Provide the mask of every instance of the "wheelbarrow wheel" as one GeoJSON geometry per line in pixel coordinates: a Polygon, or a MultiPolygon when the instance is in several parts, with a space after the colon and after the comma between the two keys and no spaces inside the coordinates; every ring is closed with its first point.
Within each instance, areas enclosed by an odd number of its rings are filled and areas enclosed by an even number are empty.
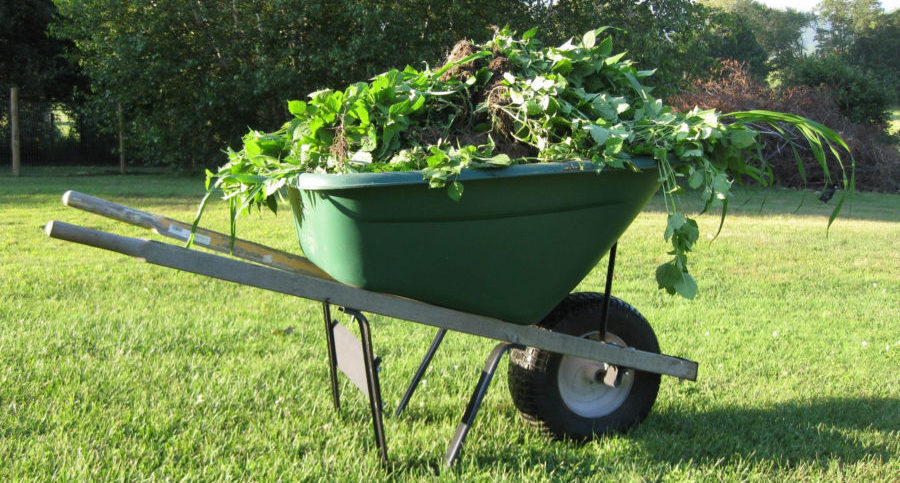
{"type": "MultiPolygon", "coordinates": [[[[612,432],[624,432],[643,421],[653,406],[658,392],[660,375],[559,354],[530,347],[510,352],[508,382],[513,401],[525,420],[554,438],[588,441],[612,432]]],[[[598,340],[605,295],[597,293],[576,293],[568,296],[540,323],[542,327],[553,331],[598,340]]],[[[607,322],[606,343],[657,353],[659,348],[655,334],[646,319],[628,304],[613,296],[610,300],[607,322]]]]}

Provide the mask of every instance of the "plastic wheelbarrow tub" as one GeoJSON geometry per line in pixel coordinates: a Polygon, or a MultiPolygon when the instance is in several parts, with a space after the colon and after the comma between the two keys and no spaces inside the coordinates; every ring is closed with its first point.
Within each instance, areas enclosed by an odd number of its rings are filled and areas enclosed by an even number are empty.
{"type": "Polygon", "coordinates": [[[339,282],[367,290],[390,293],[462,311],[494,317],[517,324],[535,324],[548,314],[590,271],[609,250],[659,188],[657,165],[650,159],[635,160],[638,170],[608,169],[598,173],[592,166],[576,162],[518,165],[496,170],[464,170],[457,179],[465,185],[461,200],[451,200],[444,189],[431,189],[420,172],[333,174],[300,174],[288,191],[301,248],[305,256],[339,282]]]}

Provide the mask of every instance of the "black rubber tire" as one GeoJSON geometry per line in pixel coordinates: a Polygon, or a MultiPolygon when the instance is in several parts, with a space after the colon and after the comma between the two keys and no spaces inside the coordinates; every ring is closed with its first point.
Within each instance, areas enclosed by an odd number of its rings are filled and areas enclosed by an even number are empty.
{"type": "MultiPolygon", "coordinates": [[[[571,410],[559,392],[558,370],[564,356],[530,347],[523,350],[512,350],[509,359],[508,382],[513,401],[525,420],[555,439],[568,439],[585,442],[612,432],[624,432],[642,422],[649,413],[656,399],[660,382],[660,375],[641,371],[633,371],[634,376],[625,400],[609,413],[599,417],[584,417],[571,410]]],[[[539,325],[546,329],[571,335],[584,336],[599,329],[605,295],[597,293],[574,293],[563,300],[539,325]]],[[[626,302],[612,296],[610,303],[607,322],[607,332],[616,336],[628,346],[645,351],[659,353],[659,347],[655,334],[646,319],[626,302]]]]}

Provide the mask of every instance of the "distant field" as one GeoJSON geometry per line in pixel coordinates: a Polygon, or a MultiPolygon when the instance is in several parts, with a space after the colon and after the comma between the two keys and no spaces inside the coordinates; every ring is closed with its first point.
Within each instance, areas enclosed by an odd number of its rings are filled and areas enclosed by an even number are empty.
{"type": "MultiPolygon", "coordinates": [[[[344,406],[336,414],[331,405],[320,307],[315,303],[143,264],[123,256],[47,238],[40,229],[51,218],[133,236],[153,236],[144,231],[63,207],[59,200],[65,189],[74,189],[173,218],[191,220],[202,192],[202,180],[159,173],[120,177],[92,168],[26,170],[21,179],[0,175],[0,463],[0,480],[275,480],[382,481],[386,480],[515,481],[640,480],[896,481],[900,473],[900,211],[899,195],[860,193],[826,234],[830,206],[795,191],[773,190],[766,195],[747,193],[734,202],[718,240],[699,243],[692,260],[701,293],[691,302],[659,293],[653,278],[654,267],[667,257],[660,200],[654,200],[620,241],[614,291],[649,318],[664,352],[700,362],[699,381],[682,383],[665,377],[653,412],[637,430],[584,445],[550,441],[520,420],[507,392],[504,361],[455,468],[442,469],[440,461],[493,341],[450,333],[404,416],[385,420],[392,473],[379,467],[364,399],[342,381],[344,406]]],[[[373,317],[374,344],[385,365],[381,375],[387,415],[392,413],[434,330],[417,324],[373,317]]],[[[289,217],[264,214],[243,219],[239,235],[286,251],[297,248],[289,217]]],[[[204,220],[214,229],[226,230],[225,209],[217,202],[204,220]]],[[[717,215],[700,217],[701,237],[711,238],[718,225],[717,215]]],[[[585,280],[579,290],[601,291],[603,266],[585,280]]]]}

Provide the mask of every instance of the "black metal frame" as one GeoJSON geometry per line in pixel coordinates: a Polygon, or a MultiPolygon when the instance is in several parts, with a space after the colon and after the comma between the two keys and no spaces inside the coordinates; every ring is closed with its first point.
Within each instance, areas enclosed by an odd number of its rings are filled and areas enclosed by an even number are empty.
{"type": "Polygon", "coordinates": [[[441,328],[437,332],[430,346],[412,379],[394,414],[395,417],[399,417],[403,410],[404,410],[428,367],[443,339],[448,329],[441,328]]]}
{"type": "MultiPolygon", "coordinates": [[[[505,353],[514,348],[523,349],[521,345],[502,341],[494,347],[487,359],[483,370],[466,407],[465,411],[454,435],[450,441],[444,459],[444,464],[449,467],[454,463],[473,424],[500,361],[505,353]]],[[[371,412],[376,443],[378,447],[383,465],[387,466],[388,462],[383,423],[382,403],[377,369],[377,359],[372,348],[371,335],[368,321],[360,311],[342,308],[340,310],[349,315],[358,322],[362,338],[361,342],[371,412]]],[[[339,387],[337,375],[340,368],[338,364],[341,348],[336,342],[334,332],[338,323],[332,320],[329,302],[323,302],[323,312],[326,328],[332,393],[335,409],[339,410],[340,406],[339,387]]],[[[399,415],[405,407],[429,365],[447,330],[441,328],[436,335],[399,405],[395,415],[399,415]]]]}
{"type": "MultiPolygon", "coordinates": [[[[378,375],[378,362],[372,346],[370,326],[366,317],[358,310],[346,308],[340,308],[341,311],[347,314],[358,323],[361,337],[362,357],[366,379],[368,396],[374,431],[375,440],[378,447],[381,459],[383,465],[388,466],[387,449],[384,431],[382,410],[383,406],[378,375]]],[[[323,304],[323,313],[325,321],[328,347],[332,394],[336,411],[340,408],[339,388],[337,380],[337,373],[340,368],[338,364],[339,350],[335,342],[335,329],[338,323],[331,320],[330,305],[326,300],[323,304]]]]}
{"type": "Polygon", "coordinates": [[[609,253],[608,267],[607,271],[604,296],[604,301],[601,316],[599,340],[604,341],[606,336],[607,327],[608,313],[611,297],[612,286],[617,246],[617,242],[611,246],[609,253]]]}
{"type": "MultiPolygon", "coordinates": [[[[467,434],[471,426],[501,358],[510,349],[524,347],[511,343],[499,343],[492,351],[488,357],[484,369],[466,408],[463,418],[445,454],[444,463],[448,466],[452,465],[459,452],[467,434]]],[[[400,415],[407,405],[432,360],[446,333],[447,329],[441,328],[437,332],[430,346],[422,360],[395,412],[395,417],[400,415]]],[[[602,309],[601,316],[599,340],[605,340],[607,328],[608,313],[610,304],[617,246],[617,242],[610,247],[608,264],[605,282],[605,297],[602,309]]]]}
{"type": "Polygon", "coordinates": [[[494,347],[487,359],[479,380],[469,401],[461,421],[449,445],[444,458],[444,465],[450,467],[455,460],[470,428],[474,424],[474,420],[483,399],[487,392],[493,376],[502,357],[507,351],[514,348],[523,350],[524,346],[507,342],[501,342],[494,347]]]}

